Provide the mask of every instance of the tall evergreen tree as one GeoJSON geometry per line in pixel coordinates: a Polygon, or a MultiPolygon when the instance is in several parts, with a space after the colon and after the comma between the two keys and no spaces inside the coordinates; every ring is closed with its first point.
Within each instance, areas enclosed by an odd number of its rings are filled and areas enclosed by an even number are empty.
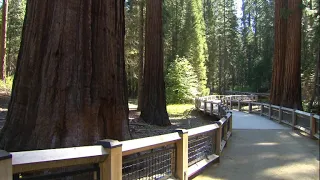
{"type": "Polygon", "coordinates": [[[147,123],[165,126],[171,124],[169,120],[168,114],[166,108],[166,98],[165,94],[164,73],[163,51],[162,16],[162,0],[153,0],[151,1],[147,1],[146,6],[146,24],[145,47],[145,58],[144,77],[144,81],[143,92],[144,96],[143,105],[141,111],[141,118],[147,123]]]}

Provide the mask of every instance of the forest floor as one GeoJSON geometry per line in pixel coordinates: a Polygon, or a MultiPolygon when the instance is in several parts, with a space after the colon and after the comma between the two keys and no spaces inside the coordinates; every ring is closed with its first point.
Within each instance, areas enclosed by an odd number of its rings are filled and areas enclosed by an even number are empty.
{"type": "MultiPolygon", "coordinates": [[[[179,128],[188,129],[197,127],[209,124],[214,123],[214,119],[212,117],[206,116],[199,112],[195,110],[193,104],[184,104],[168,105],[167,109],[172,126],[164,126],[166,127],[151,125],[146,123],[139,118],[140,112],[136,110],[137,107],[136,102],[131,100],[129,103],[129,122],[130,132],[133,139],[146,137],[164,134],[173,132],[179,128]]],[[[8,109],[8,104],[10,99],[10,95],[6,93],[0,93],[0,131],[4,125],[5,120],[8,109]]]]}
{"type": "Polygon", "coordinates": [[[4,125],[5,120],[8,108],[8,104],[10,99],[10,96],[5,92],[0,92],[0,131],[4,125]]]}
{"type": "Polygon", "coordinates": [[[129,116],[129,120],[130,132],[133,139],[154,136],[173,132],[177,129],[189,129],[197,127],[214,123],[214,120],[219,120],[208,116],[204,115],[198,111],[196,111],[193,104],[183,104],[167,105],[167,109],[172,126],[159,126],[147,124],[143,120],[139,118],[140,112],[136,110],[136,107],[132,107],[129,102],[130,111],[129,116]]]}

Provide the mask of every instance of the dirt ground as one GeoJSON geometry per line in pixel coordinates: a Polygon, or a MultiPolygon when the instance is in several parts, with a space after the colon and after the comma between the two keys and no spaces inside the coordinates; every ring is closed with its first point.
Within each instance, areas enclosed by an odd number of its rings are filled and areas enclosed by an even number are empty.
{"type": "MultiPolygon", "coordinates": [[[[148,137],[163,134],[170,133],[174,131],[175,129],[179,128],[188,129],[214,123],[214,119],[211,117],[203,115],[196,111],[191,111],[185,112],[183,116],[175,117],[170,117],[172,125],[171,126],[163,127],[158,126],[150,125],[139,119],[140,112],[130,108],[129,119],[129,123],[130,131],[132,138],[136,139],[137,138],[148,137]]],[[[4,125],[6,116],[8,109],[8,104],[10,100],[10,96],[4,93],[0,93],[0,131],[4,125]]]]}
{"type": "Polygon", "coordinates": [[[129,114],[129,120],[130,132],[132,136],[133,139],[147,137],[174,132],[175,130],[180,128],[185,129],[189,129],[197,127],[214,123],[214,120],[218,120],[217,119],[204,115],[198,111],[192,110],[186,113],[185,112],[185,116],[175,117],[170,117],[170,120],[172,124],[171,126],[163,127],[152,125],[150,125],[139,119],[140,112],[132,110],[131,110],[129,114]]]}
{"type": "Polygon", "coordinates": [[[8,104],[10,100],[10,96],[5,93],[1,93],[0,91],[0,130],[1,130],[4,124],[8,108],[8,104]]]}

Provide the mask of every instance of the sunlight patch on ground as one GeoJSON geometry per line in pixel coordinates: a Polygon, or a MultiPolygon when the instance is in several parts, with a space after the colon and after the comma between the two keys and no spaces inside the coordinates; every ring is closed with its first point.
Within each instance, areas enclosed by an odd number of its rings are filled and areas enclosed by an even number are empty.
{"type": "Polygon", "coordinates": [[[259,145],[266,146],[270,146],[279,145],[279,143],[271,142],[263,142],[261,143],[256,143],[253,145],[259,145]]]}
{"type": "Polygon", "coordinates": [[[190,111],[194,108],[194,105],[192,104],[175,104],[171,105],[168,105],[167,107],[167,111],[170,117],[170,118],[179,117],[187,116],[190,111]]]}
{"type": "Polygon", "coordinates": [[[281,178],[286,179],[292,179],[292,177],[296,177],[299,179],[298,177],[308,179],[315,179],[319,178],[314,174],[317,174],[319,167],[317,168],[312,164],[315,164],[309,161],[311,160],[306,160],[304,161],[296,162],[296,161],[290,164],[287,164],[282,166],[278,166],[270,168],[264,170],[260,173],[259,174],[265,177],[268,177],[273,178],[281,175],[281,178]]]}

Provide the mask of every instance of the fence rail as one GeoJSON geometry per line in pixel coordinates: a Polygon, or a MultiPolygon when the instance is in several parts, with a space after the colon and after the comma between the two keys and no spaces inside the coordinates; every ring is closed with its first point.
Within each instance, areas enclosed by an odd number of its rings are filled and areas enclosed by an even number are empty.
{"type": "Polygon", "coordinates": [[[245,111],[251,113],[259,114],[268,118],[290,126],[293,129],[297,129],[309,134],[313,138],[319,139],[319,129],[320,119],[319,115],[314,114],[294,109],[278,106],[270,104],[255,102],[249,101],[245,101],[237,100],[237,101],[230,99],[226,98],[222,100],[226,105],[230,109],[236,109],[240,111],[245,111]]]}
{"type": "MultiPolygon", "coordinates": [[[[212,115],[219,116],[221,119],[215,123],[208,125],[187,130],[180,129],[173,133],[150,137],[119,142],[115,140],[100,140],[97,145],[90,146],[55,149],[28,151],[7,153],[7,152],[0,150],[0,180],[25,179],[55,179],[63,177],[73,177],[75,180],[79,174],[84,176],[88,179],[98,180],[143,179],[165,179],[169,177],[175,178],[183,180],[196,174],[201,169],[210,163],[219,161],[219,157],[232,133],[232,113],[228,112],[228,108],[221,101],[217,104],[211,103],[211,111],[203,109],[205,113],[211,112],[212,115]]],[[[205,103],[203,99],[196,99],[196,106],[206,105],[210,103],[205,103]]]]}

